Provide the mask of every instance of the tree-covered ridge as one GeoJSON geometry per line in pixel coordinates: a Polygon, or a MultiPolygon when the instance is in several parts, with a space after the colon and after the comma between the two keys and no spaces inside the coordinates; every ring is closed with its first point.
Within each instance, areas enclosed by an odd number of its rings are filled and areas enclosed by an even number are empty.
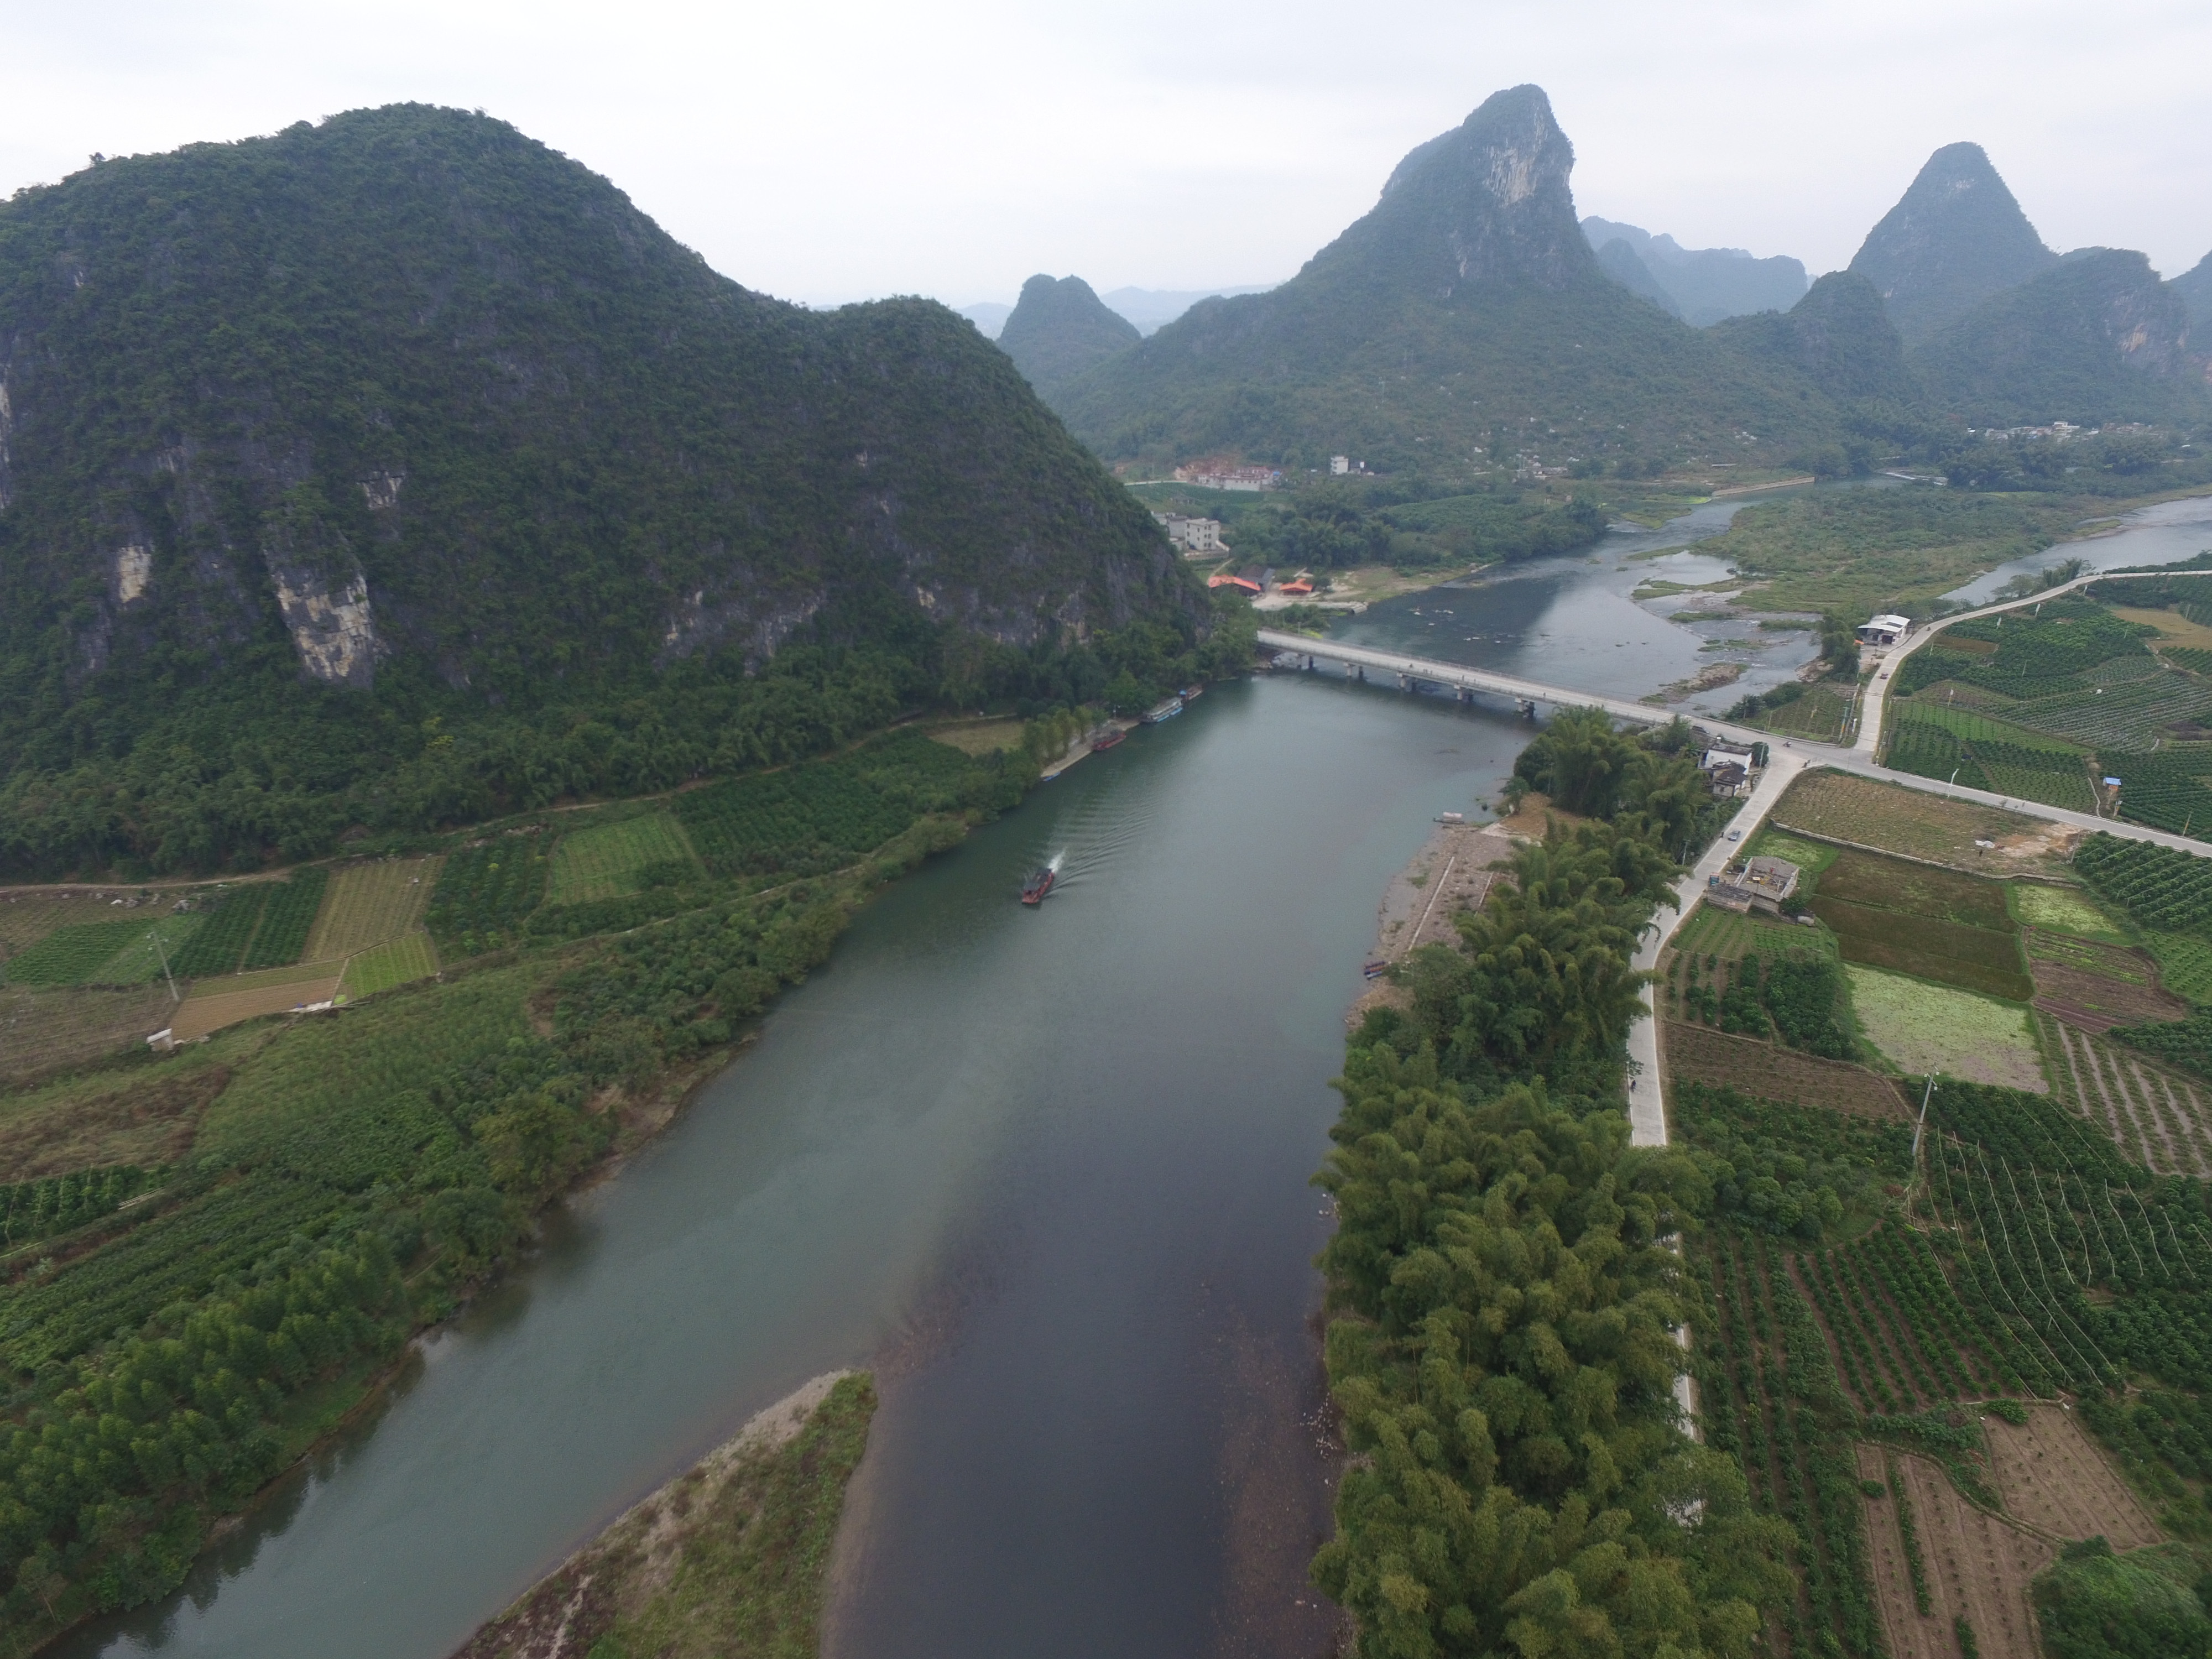
{"type": "Polygon", "coordinates": [[[463,817],[532,792],[554,773],[664,777],[736,723],[761,757],[801,753],[938,696],[1056,700],[1057,653],[1134,629],[1167,627],[1187,651],[1207,624],[1202,600],[1146,515],[1037,403],[1004,356],[942,307],[903,300],[820,314],[762,298],[714,274],[600,179],[498,121],[426,106],[391,106],[246,142],[106,163],[0,206],[0,858],[21,869],[125,855],[167,867],[327,845],[328,817],[463,817]],[[788,665],[785,685],[757,689],[744,678],[797,643],[828,654],[788,665]],[[690,719],[702,689],[717,713],[690,719]]]}
{"type": "Polygon", "coordinates": [[[997,343],[1039,393],[1047,393],[1073,375],[1142,338],[1135,325],[1105,306],[1086,282],[1073,275],[1059,281],[1042,273],[1027,279],[1017,304],[997,337],[997,343]]]}

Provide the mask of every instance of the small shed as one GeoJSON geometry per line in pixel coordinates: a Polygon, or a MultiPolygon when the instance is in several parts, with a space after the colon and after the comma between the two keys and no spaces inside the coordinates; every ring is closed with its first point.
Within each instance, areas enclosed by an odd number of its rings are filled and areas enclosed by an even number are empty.
{"type": "Polygon", "coordinates": [[[1768,855],[1755,855],[1746,861],[1741,876],[1741,884],[1750,890],[1753,903],[1763,909],[1778,912],[1781,902],[1794,896],[1802,877],[1801,867],[1788,860],[1768,855]]]}

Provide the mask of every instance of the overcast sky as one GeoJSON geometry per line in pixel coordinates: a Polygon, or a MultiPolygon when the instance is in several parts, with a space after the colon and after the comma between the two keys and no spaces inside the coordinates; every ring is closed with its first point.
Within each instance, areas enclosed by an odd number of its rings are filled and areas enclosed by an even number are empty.
{"type": "Polygon", "coordinates": [[[692,5],[676,0],[331,0],[322,3],[0,0],[0,194],[83,167],[90,151],[122,155],[263,133],[350,107],[409,99],[485,109],[603,173],[719,270],[752,288],[818,304],[891,293],[928,293],[954,303],[1011,297],[1030,272],[1079,273],[1098,287],[1190,288],[1279,280],[1370,205],[1395,161],[1503,86],[1540,82],[1576,146],[1578,210],[1672,233],[1683,243],[1796,254],[1815,273],[1843,264],[1934,147],[1963,138],[1983,143],[2048,243],[2141,247],[2170,276],[2212,249],[2212,4],[2160,0],[1762,0],[1759,4],[1385,0],[1223,4],[1208,0],[963,0],[692,5]]]}

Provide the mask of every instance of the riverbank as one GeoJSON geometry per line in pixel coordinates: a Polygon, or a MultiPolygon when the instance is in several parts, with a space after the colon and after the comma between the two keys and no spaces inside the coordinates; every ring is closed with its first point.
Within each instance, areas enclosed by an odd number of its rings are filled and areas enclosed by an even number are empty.
{"type": "Polygon", "coordinates": [[[877,1399],[870,1376],[842,1370],[819,1376],[751,1419],[739,1432],[629,1510],[459,1649],[453,1659],[720,1659],[738,1653],[813,1654],[818,1646],[825,1578],[848,1482],[862,1456],[877,1399]]]}

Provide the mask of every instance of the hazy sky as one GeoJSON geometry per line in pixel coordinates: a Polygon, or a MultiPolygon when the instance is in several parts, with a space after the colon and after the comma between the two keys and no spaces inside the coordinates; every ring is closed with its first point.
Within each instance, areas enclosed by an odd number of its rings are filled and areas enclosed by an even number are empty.
{"type": "Polygon", "coordinates": [[[1935,146],[1967,137],[1983,143],[2049,243],[2142,247],[2171,276],[2212,249],[2212,4],[2160,0],[1762,0],[1761,4],[1380,0],[1225,4],[1206,0],[695,4],[672,0],[383,0],[0,3],[0,194],[82,167],[92,150],[115,155],[251,135],[358,106],[410,99],[486,109],[603,173],[718,269],[751,287],[816,303],[905,291],[962,302],[1012,296],[1031,271],[1079,272],[1100,287],[1181,288],[1279,280],[1370,205],[1396,159],[1503,86],[1539,82],[1576,146],[1578,209],[1707,244],[1798,255],[1815,272],[1841,265],[1935,146]]]}

